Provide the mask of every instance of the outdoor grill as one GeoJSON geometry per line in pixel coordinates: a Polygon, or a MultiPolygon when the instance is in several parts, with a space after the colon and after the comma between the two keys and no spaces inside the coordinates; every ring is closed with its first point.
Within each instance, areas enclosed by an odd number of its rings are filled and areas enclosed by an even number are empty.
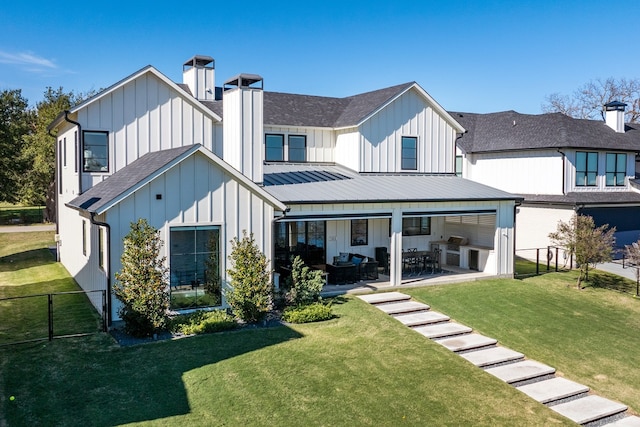
{"type": "Polygon", "coordinates": [[[460,246],[468,244],[468,239],[464,237],[452,235],[448,238],[447,243],[446,264],[450,265],[460,266],[460,246]]]}

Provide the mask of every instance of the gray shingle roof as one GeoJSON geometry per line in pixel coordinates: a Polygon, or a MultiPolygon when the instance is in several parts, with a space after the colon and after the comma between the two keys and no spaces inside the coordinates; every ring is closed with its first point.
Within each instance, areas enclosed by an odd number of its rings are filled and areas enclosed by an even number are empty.
{"type": "Polygon", "coordinates": [[[360,174],[338,165],[284,164],[268,164],[264,166],[265,183],[276,179],[277,175],[316,172],[322,171],[334,175],[343,175],[345,179],[333,180],[322,180],[292,184],[264,186],[265,190],[284,203],[355,203],[368,202],[447,201],[520,200],[521,197],[481,184],[452,175],[400,174],[360,174]]]}
{"type": "MultiPolygon", "coordinates": [[[[344,98],[327,97],[264,91],[264,125],[281,125],[311,127],[330,127],[334,128],[355,126],[386,103],[415,84],[415,81],[344,98]]],[[[217,115],[222,117],[223,113],[222,101],[200,101],[217,115]]]]}
{"type": "Polygon", "coordinates": [[[575,119],[560,113],[552,113],[536,115],[522,114],[512,111],[484,114],[450,112],[451,114],[467,131],[457,143],[462,150],[467,153],[475,153],[514,150],[572,148],[604,149],[636,151],[640,150],[640,124],[628,124],[625,128],[625,133],[617,133],[609,127],[602,121],[575,119]]]}
{"type": "Polygon", "coordinates": [[[197,144],[171,149],[148,153],[115,173],[103,181],[97,184],[67,204],[68,206],[93,212],[97,212],[102,207],[108,204],[121,195],[173,161],[180,157],[189,150],[196,150],[201,146],[197,144]]]}
{"type": "Polygon", "coordinates": [[[640,204],[640,193],[634,191],[598,192],[584,191],[586,192],[571,192],[564,195],[524,194],[524,203],[531,204],[549,204],[568,205],[572,206],[583,205],[614,204],[640,204]]]}

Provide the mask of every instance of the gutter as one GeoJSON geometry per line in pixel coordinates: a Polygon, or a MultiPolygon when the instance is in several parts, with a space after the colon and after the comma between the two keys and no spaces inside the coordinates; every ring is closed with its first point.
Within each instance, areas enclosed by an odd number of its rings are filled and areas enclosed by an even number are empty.
{"type": "Polygon", "coordinates": [[[94,225],[106,228],[106,252],[108,259],[105,265],[107,276],[106,312],[103,318],[106,319],[106,324],[104,329],[107,330],[106,326],[111,326],[112,322],[112,315],[111,311],[112,303],[112,295],[111,272],[111,237],[110,239],[111,232],[111,228],[109,224],[95,220],[95,212],[90,212],[90,222],[94,225]]]}

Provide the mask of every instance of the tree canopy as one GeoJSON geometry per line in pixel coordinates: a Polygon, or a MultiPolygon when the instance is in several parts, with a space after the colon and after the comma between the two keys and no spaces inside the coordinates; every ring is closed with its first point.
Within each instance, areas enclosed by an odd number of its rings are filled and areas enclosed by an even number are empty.
{"type": "Polygon", "coordinates": [[[614,242],[615,227],[609,229],[608,223],[596,228],[593,218],[587,215],[580,215],[574,214],[569,222],[559,221],[555,232],[550,233],[549,237],[555,245],[561,246],[568,250],[575,260],[580,270],[577,286],[580,290],[582,281],[587,277],[589,265],[610,261],[614,242]]]}
{"type": "Polygon", "coordinates": [[[546,96],[545,101],[541,106],[544,113],[559,112],[578,119],[604,120],[603,105],[613,101],[618,101],[626,103],[625,119],[626,123],[640,123],[640,80],[610,77],[605,80],[599,79],[590,81],[577,88],[571,95],[566,95],[555,93],[546,96]]]}
{"type": "Polygon", "coordinates": [[[23,138],[31,132],[32,113],[28,110],[28,101],[22,95],[21,90],[5,90],[0,93],[0,201],[12,202],[18,201],[18,192],[19,178],[23,172],[25,165],[21,158],[21,154],[23,146],[23,138]]]}

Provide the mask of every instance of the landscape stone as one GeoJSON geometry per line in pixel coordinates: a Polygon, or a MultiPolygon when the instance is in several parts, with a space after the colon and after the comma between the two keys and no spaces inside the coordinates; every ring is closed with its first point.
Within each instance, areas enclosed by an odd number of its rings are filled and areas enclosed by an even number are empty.
{"type": "Polygon", "coordinates": [[[396,314],[414,312],[419,311],[423,311],[429,310],[430,307],[428,305],[414,301],[403,301],[399,302],[380,304],[375,306],[384,312],[391,315],[396,314]]]}
{"type": "Polygon", "coordinates": [[[450,350],[456,352],[495,345],[497,340],[478,334],[473,334],[463,335],[435,341],[437,342],[450,350]]]}
{"type": "Polygon", "coordinates": [[[410,300],[412,298],[410,296],[399,292],[384,292],[357,296],[359,298],[368,303],[373,304],[387,303],[391,302],[406,301],[410,300]]]}
{"type": "Polygon", "coordinates": [[[541,376],[555,373],[555,368],[548,366],[536,361],[530,360],[523,360],[523,361],[486,369],[487,372],[510,384],[516,382],[523,381],[541,376]]]}
{"type": "Polygon", "coordinates": [[[422,312],[418,312],[394,315],[393,317],[398,320],[406,326],[410,327],[415,326],[424,325],[432,323],[445,322],[449,320],[449,317],[441,313],[433,311],[426,311],[422,312]]]}
{"type": "Polygon", "coordinates": [[[544,404],[550,402],[566,398],[580,394],[585,393],[589,391],[589,387],[583,385],[560,377],[550,379],[517,387],[517,389],[539,402],[544,404]]]}
{"type": "Polygon", "coordinates": [[[627,406],[596,395],[589,395],[589,396],[553,406],[549,408],[579,424],[583,424],[623,412],[627,409],[627,406]]]}
{"type": "Polygon", "coordinates": [[[426,337],[431,339],[436,338],[440,338],[464,334],[472,332],[472,328],[453,322],[446,322],[442,323],[432,324],[414,327],[413,329],[426,337]]]}
{"type": "Polygon", "coordinates": [[[461,354],[460,356],[464,358],[476,366],[481,367],[491,365],[522,359],[525,358],[523,354],[504,347],[493,347],[491,348],[483,349],[471,352],[461,354]]]}

